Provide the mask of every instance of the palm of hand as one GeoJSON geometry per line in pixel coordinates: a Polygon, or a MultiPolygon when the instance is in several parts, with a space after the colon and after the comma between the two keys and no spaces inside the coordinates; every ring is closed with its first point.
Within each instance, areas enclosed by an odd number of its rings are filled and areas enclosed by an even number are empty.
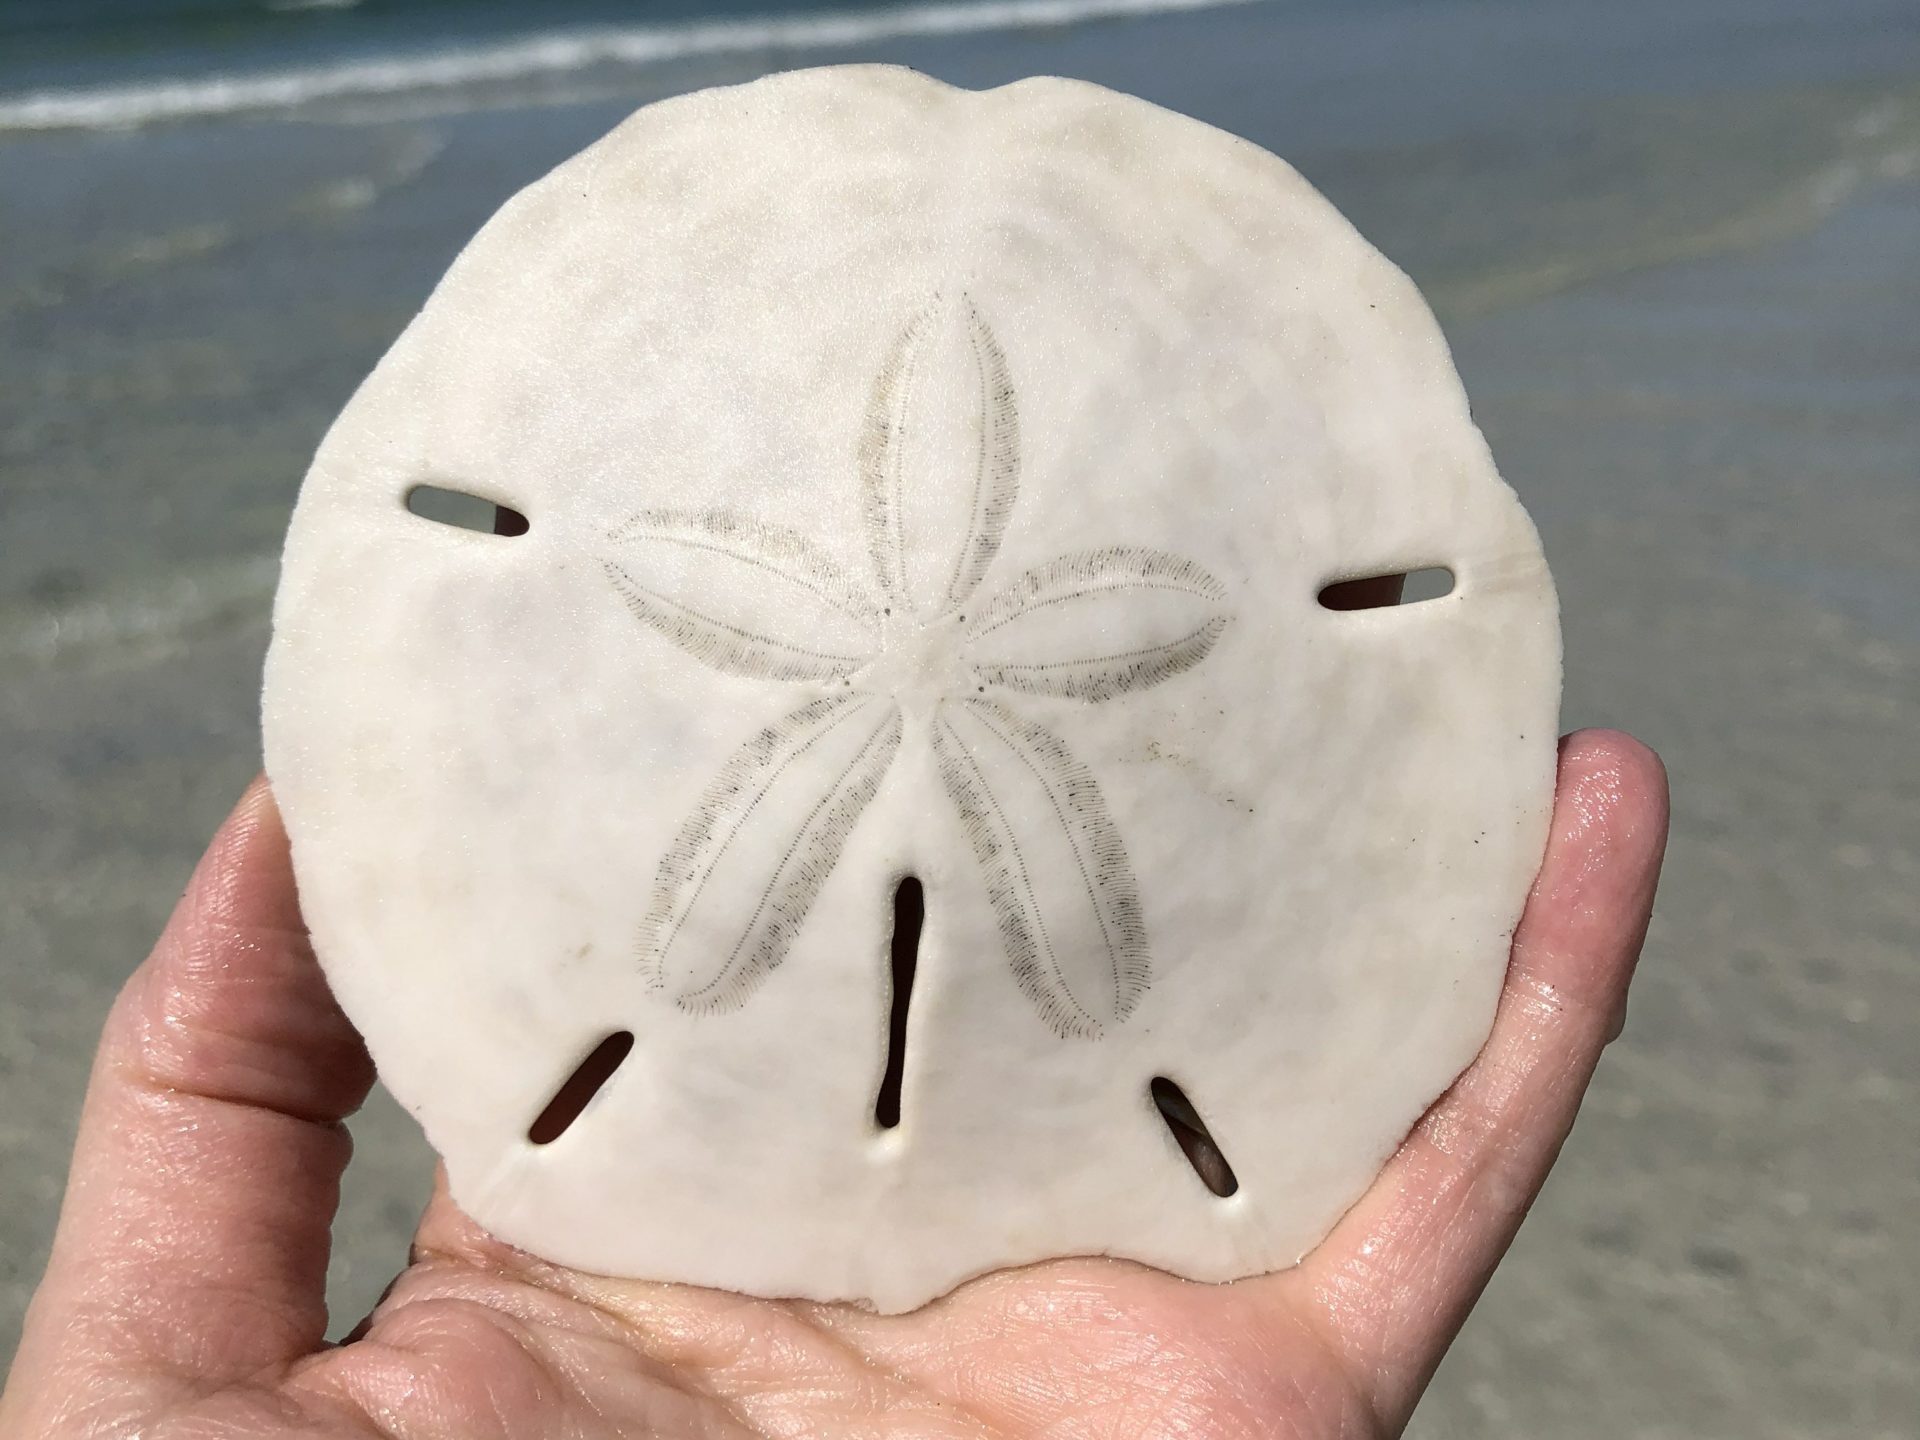
{"type": "Polygon", "coordinates": [[[255,786],[215,841],[165,936],[115,1005],[96,1064],[58,1237],[0,1408],[2,1436],[137,1435],[144,1440],[207,1440],[227,1436],[555,1437],[776,1435],[1353,1437],[1396,1434],[1522,1219],[1566,1134],[1600,1052],[1616,1030],[1650,909],[1665,833],[1665,783],[1653,755],[1621,736],[1591,733],[1565,741],[1550,852],[1519,930],[1499,1017],[1482,1057],[1422,1121],[1370,1191],[1298,1268],[1225,1286],[1200,1286],[1118,1260],[1066,1260],[988,1276],[913,1314],[883,1318],[844,1306],[754,1300],[692,1287],[609,1280],[547,1266],[490,1238],[438,1192],[422,1222],[413,1259],[374,1314],[341,1346],[324,1344],[327,1238],[349,1143],[339,1122],[363,1100],[372,1074],[360,1042],[329,996],[300,929],[282,831],[265,786],[255,786]]]}
{"type": "Polygon", "coordinates": [[[344,1407],[337,1433],[409,1436],[822,1436],[893,1434],[919,1437],[1203,1434],[1210,1437],[1371,1436],[1387,1430],[1342,1358],[1286,1298],[1214,1291],[1114,1261],[1064,1261],[988,1278],[917,1314],[881,1318],[842,1307],[759,1301],[682,1287],[617,1284],[533,1268],[453,1219],[456,1253],[421,1252],[359,1341],[297,1366],[291,1386],[223,1395],[191,1417],[199,1424],[234,1406],[238,1433],[259,1434],[295,1392],[309,1421],[344,1407]]]}

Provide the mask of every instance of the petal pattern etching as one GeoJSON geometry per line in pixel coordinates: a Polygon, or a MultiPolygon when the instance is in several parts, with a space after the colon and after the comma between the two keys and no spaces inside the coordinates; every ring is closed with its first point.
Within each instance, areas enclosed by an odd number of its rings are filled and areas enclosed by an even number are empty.
{"type": "Polygon", "coordinates": [[[937,293],[897,334],[874,383],[854,466],[872,579],[854,573],[802,533],[722,509],[642,511],[610,532],[602,567],[614,591],[643,625],[694,659],[730,674],[796,685],[800,702],[741,743],[702,794],[659,863],[639,944],[651,984],[690,1012],[732,1011],[785,959],[851,833],[905,742],[926,744],[979,868],[1012,977],[1044,1023],[1062,1037],[1097,1037],[1126,1019],[1151,983],[1153,967],[1135,874],[1096,777],[1059,736],[1020,709],[1026,696],[1100,703],[1159,684],[1204,661],[1230,622],[1224,585],[1191,559],[1128,543],[1073,551],[1021,573],[978,602],[1020,494],[1020,413],[1006,356],[973,299],[937,293]]]}

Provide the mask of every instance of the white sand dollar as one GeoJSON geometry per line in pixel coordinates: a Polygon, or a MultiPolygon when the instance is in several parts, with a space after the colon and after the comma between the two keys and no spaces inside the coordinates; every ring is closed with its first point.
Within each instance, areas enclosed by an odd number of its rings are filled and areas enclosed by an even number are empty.
{"type": "Polygon", "coordinates": [[[288,541],[265,692],[265,742],[320,960],[389,1083],[446,1159],[456,1199],[500,1236],[562,1263],[608,1272],[909,1308],[990,1267],[1102,1252],[1213,1280],[1286,1266],[1318,1240],[1486,1036],[1514,925],[1546,839],[1560,675],[1555,599],[1533,529],[1477,434],[1440,333],[1414,288],[1280,160],[1201,124],[1085,84],[1043,79],[971,94],[895,68],[801,72],[657,103],[511,201],[480,233],[333,427],[308,474],[288,541]],[[1418,605],[1336,612],[1316,597],[1333,580],[1448,566],[1453,593],[1418,605]],[[528,1131],[582,1059],[620,1032],[632,1049],[565,1133],[539,1144],[528,1131]],[[1189,1163],[1149,1089],[1157,1076],[1180,1087],[1238,1180],[1224,1198],[1189,1163]],[[408,511],[420,485],[466,491],[524,514],[525,534],[472,533],[408,511]],[[925,922],[898,1046],[890,944],[902,878],[924,886],[925,922]],[[892,1056],[900,1123],[877,1120],[892,1056]]]}

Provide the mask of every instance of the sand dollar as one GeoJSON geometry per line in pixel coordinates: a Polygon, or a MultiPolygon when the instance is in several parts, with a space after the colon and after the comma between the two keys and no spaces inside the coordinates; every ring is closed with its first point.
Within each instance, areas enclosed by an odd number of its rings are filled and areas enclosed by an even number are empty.
{"type": "Polygon", "coordinates": [[[507,1241],[589,1270],[909,1308],[990,1267],[1102,1252],[1213,1280],[1286,1266],[1315,1243],[1483,1040],[1548,820],[1560,671],[1555,600],[1533,529],[1477,434],[1440,333],[1414,288],[1281,160],[1199,123],[1085,84],[1041,79],[972,94],[899,69],[800,72],[656,103],[513,199],[484,227],[327,435],[304,486],[288,540],[265,691],[265,743],[320,961],[391,1086],[445,1158],[457,1200],[507,1241]],[[1451,570],[1453,591],[1423,603],[1341,611],[1320,601],[1329,583],[1426,567],[1451,570]],[[523,534],[476,533],[413,513],[420,486],[472,494],[525,516],[523,534]],[[557,1137],[535,1124],[588,1055],[620,1063],[557,1137]],[[892,944],[909,878],[925,906],[910,985],[892,944]],[[1177,1133],[1205,1126],[1231,1171],[1190,1164],[1177,1133]]]}

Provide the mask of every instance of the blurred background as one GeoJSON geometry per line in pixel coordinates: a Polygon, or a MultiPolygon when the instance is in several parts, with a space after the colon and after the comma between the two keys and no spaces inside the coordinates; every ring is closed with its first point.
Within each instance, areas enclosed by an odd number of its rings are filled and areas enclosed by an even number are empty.
{"type": "MultiPolygon", "coordinates": [[[[280,537],[306,461],[323,429],[473,230],[504,199],[648,99],[796,65],[884,59],[975,88],[1047,71],[1124,89],[1242,134],[1290,159],[1427,290],[1503,469],[1539,522],[1566,606],[1566,725],[1621,725],[1659,747],[1674,772],[1676,831],[1625,1039],[1610,1051],[1560,1170],[1414,1422],[1417,1437],[1903,1437],[1920,1435],[1920,347],[1920,0],[998,0],[885,7],[797,0],[559,0],[0,0],[0,1085],[0,1352],[8,1353],[50,1237],[91,1046],[110,997],[158,929],[210,830],[257,768],[256,695],[280,537]]],[[[360,1120],[332,1277],[337,1331],[352,1325],[403,1261],[430,1161],[409,1122],[381,1097],[360,1120]]]]}

